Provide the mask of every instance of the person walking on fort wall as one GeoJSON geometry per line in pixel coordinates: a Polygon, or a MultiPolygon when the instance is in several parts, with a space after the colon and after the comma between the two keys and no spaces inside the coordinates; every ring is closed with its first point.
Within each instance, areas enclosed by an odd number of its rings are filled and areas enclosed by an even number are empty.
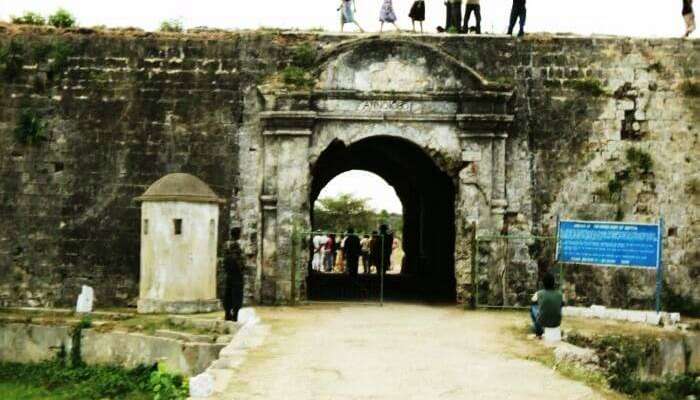
{"type": "Polygon", "coordinates": [[[412,22],[412,29],[415,34],[416,30],[415,24],[418,20],[420,27],[420,32],[423,33],[423,23],[425,20],[425,0],[416,0],[413,4],[409,13],[409,17],[411,18],[412,22]]]}
{"type": "Polygon", "coordinates": [[[462,30],[465,34],[469,32],[469,21],[471,17],[472,12],[474,13],[476,21],[476,34],[481,34],[481,21],[480,0],[467,0],[466,9],[464,19],[464,25],[462,30]]]}
{"type": "Polygon", "coordinates": [[[438,32],[459,33],[461,29],[461,21],[462,11],[461,13],[462,0],[445,0],[446,12],[446,19],[445,28],[438,27],[438,32]]]}
{"type": "Polygon", "coordinates": [[[396,15],[394,11],[392,0],[383,0],[383,2],[380,11],[380,17],[379,19],[381,23],[380,30],[380,34],[383,30],[384,23],[391,23],[396,28],[397,32],[401,31],[396,24],[396,19],[397,21],[396,15]]]}
{"type": "Polygon", "coordinates": [[[231,237],[224,255],[223,264],[225,275],[225,284],[224,297],[222,301],[225,313],[225,320],[230,321],[237,321],[238,317],[238,313],[243,304],[244,274],[244,265],[241,248],[238,243],[240,236],[240,228],[233,228],[231,231],[231,237]]]}
{"type": "Polygon", "coordinates": [[[524,30],[526,18],[526,0],[513,0],[513,3],[511,11],[508,31],[508,35],[512,35],[515,24],[518,19],[520,31],[519,29],[518,37],[524,36],[524,30]]]}
{"type": "Polygon", "coordinates": [[[343,32],[344,30],[344,25],[348,23],[352,23],[356,25],[360,32],[365,32],[355,19],[356,5],[354,0],[341,0],[340,6],[337,11],[340,11],[340,31],[343,32]]]}
{"type": "Polygon", "coordinates": [[[693,0],[683,0],[683,5],[682,14],[685,21],[686,27],[686,31],[684,37],[687,37],[695,31],[696,26],[695,21],[695,17],[694,12],[692,6],[693,0]]]}

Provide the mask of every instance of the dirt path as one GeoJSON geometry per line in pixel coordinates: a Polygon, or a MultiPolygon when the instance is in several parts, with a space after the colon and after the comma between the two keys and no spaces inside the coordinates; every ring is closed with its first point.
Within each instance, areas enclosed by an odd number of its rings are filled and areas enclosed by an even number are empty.
{"type": "Polygon", "coordinates": [[[228,392],[228,399],[304,400],[407,399],[597,399],[597,395],[583,384],[564,379],[540,364],[510,357],[512,346],[522,346],[521,342],[514,341],[507,332],[508,326],[525,321],[525,316],[509,313],[466,312],[454,307],[438,307],[398,304],[390,304],[383,308],[365,305],[339,306],[313,306],[298,308],[258,309],[264,321],[272,326],[272,331],[263,346],[252,351],[231,382],[228,392]]]}

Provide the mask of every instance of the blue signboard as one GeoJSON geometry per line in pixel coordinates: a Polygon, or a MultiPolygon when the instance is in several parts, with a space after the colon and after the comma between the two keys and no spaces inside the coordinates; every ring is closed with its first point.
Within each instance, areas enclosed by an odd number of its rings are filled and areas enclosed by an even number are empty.
{"type": "Polygon", "coordinates": [[[558,262],[573,264],[588,264],[618,267],[630,267],[655,269],[660,267],[661,245],[661,224],[636,224],[581,221],[560,221],[558,229],[557,258],[558,262]]]}

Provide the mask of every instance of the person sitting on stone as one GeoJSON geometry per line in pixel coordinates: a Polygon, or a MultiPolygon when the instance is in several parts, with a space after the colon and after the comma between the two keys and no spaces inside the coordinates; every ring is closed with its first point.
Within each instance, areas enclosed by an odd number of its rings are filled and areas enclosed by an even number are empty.
{"type": "Polygon", "coordinates": [[[543,277],[544,289],[537,292],[532,296],[531,316],[534,333],[540,339],[544,333],[544,328],[556,328],[560,326],[562,319],[563,296],[561,291],[557,290],[554,276],[548,272],[543,277]]]}

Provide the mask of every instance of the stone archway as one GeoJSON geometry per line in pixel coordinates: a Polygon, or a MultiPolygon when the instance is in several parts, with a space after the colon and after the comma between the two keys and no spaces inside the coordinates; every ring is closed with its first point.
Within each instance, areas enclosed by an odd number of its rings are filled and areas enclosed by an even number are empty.
{"type": "MultiPolygon", "coordinates": [[[[333,142],[312,165],[312,176],[310,200],[310,212],[322,188],[336,176],[349,170],[360,169],[374,173],[383,178],[394,188],[404,207],[404,221],[403,232],[398,235],[402,238],[405,257],[400,276],[391,277],[385,286],[386,298],[438,300],[455,301],[454,247],[455,243],[455,198],[456,186],[455,179],[446,171],[441,170],[427,153],[417,145],[403,138],[388,136],[375,136],[347,145],[338,140],[333,142]]],[[[309,286],[308,295],[315,299],[331,299],[352,297],[354,293],[342,290],[352,286],[350,281],[334,278],[322,285],[309,286]],[[319,293],[321,286],[329,288],[325,293],[319,293]],[[344,286],[344,288],[334,288],[332,284],[344,286]]],[[[320,281],[324,277],[315,277],[314,283],[320,281]]]]}
{"type": "Polygon", "coordinates": [[[506,87],[491,84],[472,70],[437,48],[409,41],[372,38],[344,43],[320,57],[316,86],[311,90],[299,92],[259,89],[263,100],[258,134],[261,138],[259,199],[260,203],[259,220],[254,223],[259,232],[257,257],[256,298],[262,302],[284,302],[294,297],[305,297],[303,272],[292,278],[291,238],[293,226],[310,227],[309,209],[313,198],[313,167],[332,143],[342,142],[349,146],[371,139],[386,137],[409,142],[421,150],[454,186],[453,249],[455,293],[458,301],[468,301],[472,293],[470,243],[473,223],[478,222],[481,230],[500,231],[507,205],[505,189],[506,141],[513,118],[507,106],[513,93],[506,87]]]}

